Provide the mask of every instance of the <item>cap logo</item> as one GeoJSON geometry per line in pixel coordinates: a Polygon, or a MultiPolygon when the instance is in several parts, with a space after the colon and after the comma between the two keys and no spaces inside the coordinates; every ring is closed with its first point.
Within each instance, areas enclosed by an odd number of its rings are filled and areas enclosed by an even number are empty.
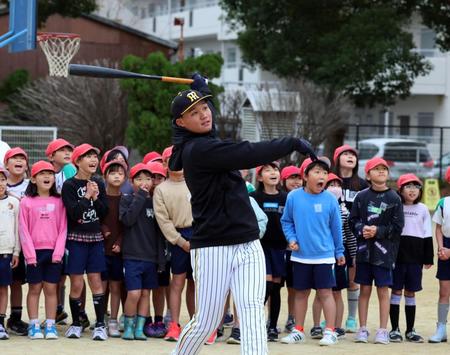
{"type": "Polygon", "coordinates": [[[186,95],[188,99],[189,98],[191,102],[191,103],[199,99],[200,99],[200,98],[195,91],[192,91],[186,95]]]}

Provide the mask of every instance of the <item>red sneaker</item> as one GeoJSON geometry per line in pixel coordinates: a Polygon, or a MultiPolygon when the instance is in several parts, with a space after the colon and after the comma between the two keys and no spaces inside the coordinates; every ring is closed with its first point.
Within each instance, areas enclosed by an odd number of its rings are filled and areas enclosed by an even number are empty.
{"type": "Polygon", "coordinates": [[[178,324],[174,322],[170,322],[169,325],[167,333],[164,338],[164,340],[169,341],[174,341],[174,342],[178,341],[179,337],[181,333],[181,328],[178,324]]]}
{"type": "Polygon", "coordinates": [[[217,338],[217,330],[215,330],[210,336],[206,342],[204,343],[207,345],[211,345],[215,343],[217,338]]]}

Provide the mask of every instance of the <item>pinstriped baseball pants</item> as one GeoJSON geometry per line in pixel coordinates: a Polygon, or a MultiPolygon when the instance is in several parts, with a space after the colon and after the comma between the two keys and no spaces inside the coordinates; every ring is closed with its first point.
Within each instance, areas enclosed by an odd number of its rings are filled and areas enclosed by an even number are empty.
{"type": "Polygon", "coordinates": [[[196,290],[195,295],[196,312],[191,320],[184,328],[180,336],[173,355],[191,355],[198,354],[205,342],[214,330],[216,330],[222,318],[227,295],[230,289],[236,306],[240,322],[241,344],[241,355],[267,355],[267,335],[265,325],[264,302],[266,282],[266,278],[264,254],[259,240],[251,242],[228,246],[209,247],[191,250],[191,259],[196,290]]]}

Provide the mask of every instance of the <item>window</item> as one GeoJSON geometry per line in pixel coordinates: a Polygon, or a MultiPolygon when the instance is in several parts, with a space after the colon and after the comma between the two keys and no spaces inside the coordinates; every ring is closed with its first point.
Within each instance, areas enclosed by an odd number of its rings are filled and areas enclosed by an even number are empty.
{"type": "Polygon", "coordinates": [[[150,3],[148,6],[148,13],[150,17],[155,15],[155,5],[154,3],[150,3]]]}
{"type": "Polygon", "coordinates": [[[193,12],[191,9],[189,12],[189,27],[192,27],[193,25],[193,12]]]}
{"type": "Polygon", "coordinates": [[[153,32],[156,32],[157,27],[156,25],[157,21],[156,23],[156,17],[153,17],[153,22],[152,26],[153,32]]]}
{"type": "Polygon", "coordinates": [[[146,8],[141,8],[140,17],[142,19],[146,18],[146,8]]]}
{"type": "Polygon", "coordinates": [[[430,139],[433,135],[433,130],[432,126],[434,125],[434,113],[432,112],[419,112],[418,115],[418,136],[423,137],[430,137],[430,139]]]}
{"type": "Polygon", "coordinates": [[[421,39],[420,45],[421,53],[422,54],[427,57],[431,57],[435,55],[434,54],[436,46],[436,33],[432,30],[427,28],[423,28],[420,33],[421,39]]]}
{"type": "Polygon", "coordinates": [[[403,136],[408,136],[410,133],[410,127],[409,129],[410,123],[410,116],[408,115],[402,115],[398,116],[400,127],[400,135],[403,136]]]}
{"type": "Polygon", "coordinates": [[[229,68],[235,68],[237,65],[237,54],[236,47],[231,47],[226,49],[226,59],[225,57],[226,67],[229,68]]]}
{"type": "Polygon", "coordinates": [[[394,115],[393,112],[388,111],[388,118],[386,123],[386,111],[382,110],[383,111],[379,111],[379,121],[378,134],[386,136],[386,134],[392,136],[393,134],[393,127],[392,127],[394,115]]]}

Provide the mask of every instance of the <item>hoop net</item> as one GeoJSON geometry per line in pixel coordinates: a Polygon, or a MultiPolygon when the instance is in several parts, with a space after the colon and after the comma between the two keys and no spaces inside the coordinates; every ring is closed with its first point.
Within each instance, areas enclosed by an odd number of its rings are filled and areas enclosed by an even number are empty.
{"type": "Polygon", "coordinates": [[[47,33],[38,33],[37,39],[47,59],[49,67],[49,75],[59,77],[67,77],[69,73],[69,65],[70,61],[79,49],[80,43],[80,37],[78,34],[62,33],[53,33],[49,32],[47,33]]]}

